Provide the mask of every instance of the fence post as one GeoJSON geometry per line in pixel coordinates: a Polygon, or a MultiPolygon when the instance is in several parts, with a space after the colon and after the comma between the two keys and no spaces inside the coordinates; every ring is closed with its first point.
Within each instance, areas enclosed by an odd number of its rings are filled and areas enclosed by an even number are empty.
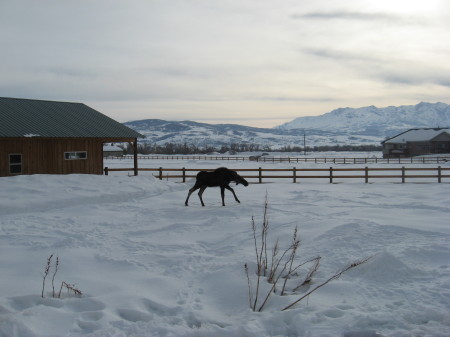
{"type": "Polygon", "coordinates": [[[293,167],[293,182],[296,183],[296,169],[297,168],[293,167]]]}
{"type": "Polygon", "coordinates": [[[108,167],[105,167],[104,170],[105,175],[108,175],[108,167]]]}
{"type": "Polygon", "coordinates": [[[184,166],[182,169],[182,174],[183,178],[182,176],[183,182],[183,183],[186,182],[186,171],[184,166]]]}
{"type": "Polygon", "coordinates": [[[365,183],[368,183],[369,175],[368,170],[369,172],[367,165],[365,168],[365,183]]]}
{"type": "Polygon", "coordinates": [[[262,183],[262,169],[263,168],[259,167],[259,183],[262,183]]]}
{"type": "Polygon", "coordinates": [[[163,171],[161,166],[159,169],[159,179],[162,180],[163,176],[162,178],[162,173],[163,171]]]}
{"type": "Polygon", "coordinates": [[[402,170],[402,183],[405,183],[405,168],[403,165],[402,170]]]}
{"type": "Polygon", "coordinates": [[[441,166],[438,166],[438,183],[441,183],[441,166]]]}
{"type": "Polygon", "coordinates": [[[330,183],[333,183],[333,169],[334,168],[330,167],[330,176],[329,177],[330,183]]]}

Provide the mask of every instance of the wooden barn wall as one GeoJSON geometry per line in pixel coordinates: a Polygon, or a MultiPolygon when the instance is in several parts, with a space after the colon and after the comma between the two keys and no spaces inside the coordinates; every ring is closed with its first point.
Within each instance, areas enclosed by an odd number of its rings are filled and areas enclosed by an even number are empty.
{"type": "Polygon", "coordinates": [[[9,154],[22,154],[22,174],[70,174],[74,173],[95,174],[103,174],[103,156],[102,158],[103,145],[102,140],[96,139],[55,139],[25,138],[20,138],[16,139],[0,139],[0,176],[9,176],[9,154]],[[78,152],[81,151],[87,151],[87,159],[69,160],[64,160],[64,152],[78,152]]]}
{"type": "Polygon", "coordinates": [[[433,142],[450,142],[450,135],[447,133],[444,132],[442,133],[433,139],[433,142]]]}

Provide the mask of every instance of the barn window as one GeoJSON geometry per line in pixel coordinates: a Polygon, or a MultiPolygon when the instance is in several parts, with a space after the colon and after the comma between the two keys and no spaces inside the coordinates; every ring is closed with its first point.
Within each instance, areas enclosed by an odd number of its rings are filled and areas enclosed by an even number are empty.
{"type": "Polygon", "coordinates": [[[77,152],[64,152],[64,159],[67,160],[78,160],[87,159],[87,151],[79,151],[77,152]]]}
{"type": "Polygon", "coordinates": [[[22,172],[22,154],[10,154],[9,157],[9,166],[10,174],[21,174],[22,172]]]}

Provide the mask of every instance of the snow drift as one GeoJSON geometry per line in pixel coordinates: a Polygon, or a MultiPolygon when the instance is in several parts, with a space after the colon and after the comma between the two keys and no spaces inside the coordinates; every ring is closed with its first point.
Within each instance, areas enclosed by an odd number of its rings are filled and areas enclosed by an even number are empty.
{"type": "Polygon", "coordinates": [[[157,180],[149,175],[135,177],[74,175],[64,176],[35,175],[0,178],[0,337],[123,336],[261,337],[266,336],[447,336],[450,329],[450,241],[448,184],[345,183],[341,184],[315,183],[252,184],[246,188],[236,187],[242,204],[235,203],[230,194],[226,194],[227,206],[222,208],[218,190],[207,189],[206,207],[193,197],[190,207],[184,207],[184,200],[193,182],[179,183],[157,180]],[[254,248],[252,244],[251,218],[261,222],[266,192],[269,199],[270,238],[284,244],[289,242],[294,227],[298,226],[301,241],[300,254],[306,258],[322,255],[321,267],[312,284],[318,284],[352,260],[373,255],[369,262],[354,269],[315,293],[292,309],[282,312],[278,308],[291,302],[298,295],[274,296],[263,312],[255,313],[249,308],[244,263],[254,263],[254,248]],[[84,293],[81,297],[63,292],[62,298],[52,298],[50,282],[47,282],[45,297],[41,298],[42,276],[47,257],[53,253],[60,258],[60,267],[55,280],[73,283],[84,293]]]}

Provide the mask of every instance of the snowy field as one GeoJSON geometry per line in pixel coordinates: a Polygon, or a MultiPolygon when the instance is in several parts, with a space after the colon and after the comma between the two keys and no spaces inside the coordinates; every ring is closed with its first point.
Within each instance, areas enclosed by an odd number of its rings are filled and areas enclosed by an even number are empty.
{"type": "MultiPolygon", "coordinates": [[[[449,179],[441,183],[394,183],[382,180],[369,184],[351,181],[335,184],[320,180],[294,184],[289,182],[232,186],[242,203],[236,203],[230,193],[226,192],[226,207],[222,207],[218,189],[208,188],[203,195],[206,206],[202,208],[196,193],[191,196],[189,208],[183,204],[193,180],[184,183],[157,180],[149,173],[130,178],[123,171],[107,176],[77,175],[40,175],[0,178],[0,337],[51,337],[74,336],[111,337],[216,337],[319,336],[366,337],[396,336],[450,336],[450,208],[449,179]],[[273,294],[262,312],[253,312],[249,307],[247,279],[244,270],[245,262],[249,266],[252,285],[256,285],[255,254],[251,219],[259,226],[262,221],[266,193],[268,198],[269,238],[270,247],[278,239],[283,249],[289,246],[295,226],[300,237],[299,260],[305,261],[320,255],[321,264],[310,285],[285,295],[273,294]],[[353,269],[312,294],[293,308],[285,311],[280,310],[352,262],[370,256],[369,262],[353,269]],[[52,298],[52,278],[57,255],[60,261],[54,282],[57,293],[63,280],[84,293],[78,297],[64,289],[60,298],[52,298]],[[43,275],[50,254],[54,254],[42,299],[43,275]]],[[[163,167],[212,168],[220,166],[245,167],[243,163],[230,164],[215,161],[163,162],[140,162],[141,167],[163,167]]],[[[105,166],[131,167],[131,163],[110,160],[105,166]]],[[[268,290],[268,284],[264,281],[261,288],[268,290]]]]}

